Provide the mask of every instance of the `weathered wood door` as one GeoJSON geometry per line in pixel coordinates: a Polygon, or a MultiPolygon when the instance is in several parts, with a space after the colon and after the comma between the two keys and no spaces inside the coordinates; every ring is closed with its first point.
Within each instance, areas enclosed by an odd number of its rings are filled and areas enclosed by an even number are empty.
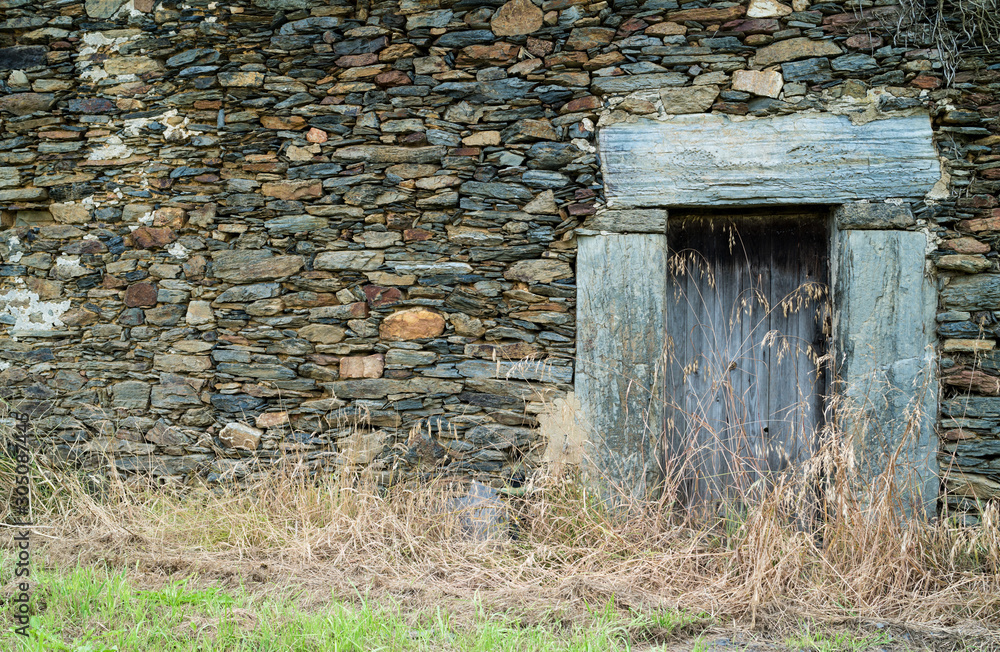
{"type": "Polygon", "coordinates": [[[827,220],[817,214],[745,211],[740,214],[671,214],[668,223],[667,342],[665,354],[666,436],[664,451],[665,472],[681,480],[682,499],[690,502],[747,496],[767,485],[759,481],[811,456],[823,417],[823,398],[827,381],[820,358],[826,353],[830,316],[828,283],[829,237],[827,220]]]}

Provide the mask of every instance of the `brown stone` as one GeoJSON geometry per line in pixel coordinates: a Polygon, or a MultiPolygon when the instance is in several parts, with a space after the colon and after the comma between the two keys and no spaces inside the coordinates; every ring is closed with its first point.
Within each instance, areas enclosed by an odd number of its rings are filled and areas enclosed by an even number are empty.
{"type": "Polygon", "coordinates": [[[227,447],[232,448],[251,451],[255,450],[259,447],[262,431],[250,426],[236,422],[227,424],[220,432],[219,437],[220,441],[227,447]]]}
{"type": "Polygon", "coordinates": [[[963,391],[970,391],[974,393],[992,396],[996,396],[1000,395],[1000,378],[990,375],[978,370],[964,369],[955,373],[949,374],[942,377],[943,383],[950,386],[955,387],[963,391]]]}
{"type": "Polygon", "coordinates": [[[264,116],[260,118],[263,128],[279,130],[292,130],[292,131],[304,129],[307,125],[306,119],[300,116],[264,116]]]}
{"type": "Polygon", "coordinates": [[[509,36],[530,34],[541,28],[543,24],[543,12],[529,0],[512,0],[505,4],[493,15],[490,25],[492,31],[498,36],[509,36]]]}
{"type": "Polygon", "coordinates": [[[340,362],[339,373],[341,379],[356,378],[381,378],[384,368],[384,356],[380,354],[365,356],[352,356],[341,358],[340,362]]]}
{"type": "Polygon", "coordinates": [[[775,71],[738,70],[733,72],[732,83],[732,89],[738,91],[745,91],[761,96],[776,98],[780,95],[783,85],[782,73],[775,71]]]}
{"type": "Polygon", "coordinates": [[[746,8],[742,6],[733,6],[721,9],[711,8],[698,8],[672,12],[666,15],[667,20],[678,23],[689,21],[706,23],[715,21],[719,22],[723,22],[735,19],[743,16],[746,12],[746,8]]]}
{"type": "Polygon", "coordinates": [[[779,41],[768,46],[762,48],[757,52],[754,60],[757,66],[765,66],[805,58],[832,56],[841,54],[841,49],[831,40],[815,40],[803,37],[779,41]]]}
{"type": "Polygon", "coordinates": [[[845,40],[845,45],[850,48],[865,50],[874,50],[880,48],[883,44],[883,40],[880,36],[872,34],[855,34],[845,40]]]}
{"type": "Polygon", "coordinates": [[[154,211],[153,218],[153,227],[168,227],[172,229],[182,229],[186,220],[186,211],[177,207],[163,207],[154,211]]]}
{"type": "Polygon", "coordinates": [[[346,55],[337,59],[335,63],[338,67],[345,68],[351,68],[369,66],[378,63],[378,55],[374,53],[365,53],[356,55],[346,55]]]}
{"type": "Polygon", "coordinates": [[[544,57],[554,51],[554,45],[551,41],[539,39],[532,37],[528,37],[526,43],[526,48],[529,53],[536,57],[544,57]]]}
{"type": "Polygon", "coordinates": [[[647,35],[660,37],[664,36],[681,35],[685,35],[688,28],[675,22],[661,22],[647,28],[644,33],[647,35]]]}
{"type": "Polygon", "coordinates": [[[125,305],[129,307],[151,307],[156,305],[157,301],[157,287],[152,283],[143,282],[130,285],[125,292],[124,300],[125,305]]]}
{"type": "Polygon", "coordinates": [[[388,287],[383,287],[375,285],[366,285],[363,289],[368,303],[372,308],[377,308],[395,304],[402,300],[402,293],[398,288],[388,287]]]}
{"type": "Polygon", "coordinates": [[[134,245],[139,248],[144,249],[151,249],[165,246],[175,241],[177,237],[173,230],[167,227],[158,228],[154,227],[141,227],[132,232],[131,236],[134,245]]]}
{"type": "Polygon", "coordinates": [[[391,70],[379,74],[375,76],[374,80],[376,84],[382,87],[395,87],[408,85],[412,84],[412,80],[406,72],[398,70],[391,70]]]}
{"type": "Polygon", "coordinates": [[[282,425],[289,422],[289,420],[287,411],[281,411],[279,412],[268,412],[258,415],[255,420],[256,427],[260,429],[266,429],[282,425]]]}
{"type": "Polygon", "coordinates": [[[990,251],[989,245],[971,237],[962,237],[942,242],[942,246],[958,253],[965,254],[984,254],[990,251]]]}
{"type": "Polygon", "coordinates": [[[910,84],[923,89],[935,89],[940,87],[943,81],[938,77],[925,74],[921,74],[910,81],[910,84]]]}
{"type": "Polygon", "coordinates": [[[380,329],[381,338],[391,340],[411,340],[437,337],[443,333],[445,326],[444,317],[438,313],[424,308],[413,308],[394,313],[383,320],[380,329]]]}
{"type": "Polygon", "coordinates": [[[337,326],[326,324],[310,324],[298,330],[299,337],[318,344],[335,344],[341,342],[345,338],[346,332],[343,328],[337,326]]]}
{"type": "Polygon", "coordinates": [[[285,181],[264,183],[261,190],[264,195],[284,200],[297,200],[321,197],[323,193],[322,186],[322,182],[317,180],[306,180],[302,181],[285,181]]]}
{"type": "Polygon", "coordinates": [[[959,222],[958,226],[960,229],[970,231],[975,233],[989,231],[1000,231],[1000,216],[995,217],[979,218],[959,222]]]}
{"type": "Polygon", "coordinates": [[[323,143],[328,141],[328,134],[324,131],[314,127],[309,129],[306,135],[306,141],[313,143],[323,143]]]}
{"type": "Polygon", "coordinates": [[[573,29],[565,45],[566,48],[572,50],[588,50],[592,48],[608,45],[613,39],[615,34],[615,30],[607,28],[597,27],[583,27],[573,29]]]}
{"type": "Polygon", "coordinates": [[[558,279],[570,278],[574,275],[571,266],[566,262],[556,259],[537,259],[514,262],[504,274],[504,279],[533,283],[540,283],[547,284],[558,279]]]}

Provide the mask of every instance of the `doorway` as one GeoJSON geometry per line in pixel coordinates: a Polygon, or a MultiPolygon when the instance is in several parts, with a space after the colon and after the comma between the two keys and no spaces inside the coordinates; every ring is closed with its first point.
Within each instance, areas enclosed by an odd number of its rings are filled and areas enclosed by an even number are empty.
{"type": "Polygon", "coordinates": [[[671,212],[667,225],[668,244],[665,365],[665,442],[663,452],[664,472],[680,484],[681,499],[688,504],[742,498],[762,490],[775,475],[809,458],[816,449],[828,385],[827,354],[832,327],[829,284],[830,232],[828,212],[741,209],[737,212],[671,212]]]}

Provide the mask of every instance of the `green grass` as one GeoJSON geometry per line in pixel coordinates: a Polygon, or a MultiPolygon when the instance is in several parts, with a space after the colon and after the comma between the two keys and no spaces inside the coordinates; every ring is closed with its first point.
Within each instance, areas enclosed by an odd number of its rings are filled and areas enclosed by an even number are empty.
{"type": "Polygon", "coordinates": [[[440,608],[407,613],[395,605],[373,604],[362,599],[352,604],[333,600],[305,611],[296,606],[294,592],[271,598],[252,594],[241,587],[229,590],[200,586],[195,578],[171,582],[150,591],[136,586],[125,573],[102,566],[80,566],[64,571],[37,569],[33,572],[32,615],[28,639],[16,635],[8,617],[0,639],[0,649],[72,652],[180,651],[314,651],[359,652],[423,650],[483,652],[499,650],[569,652],[607,650],[630,650],[638,642],[646,649],[650,643],[661,642],[689,625],[704,622],[702,618],[675,611],[638,612],[618,609],[613,600],[593,610],[589,622],[571,626],[524,624],[510,616],[490,613],[480,604],[456,626],[454,615],[440,608]]]}
{"type": "Polygon", "coordinates": [[[786,645],[793,650],[805,652],[865,652],[869,650],[883,649],[892,644],[892,638],[889,634],[884,632],[855,634],[842,632],[833,633],[815,632],[806,627],[802,632],[786,640],[786,645]]]}

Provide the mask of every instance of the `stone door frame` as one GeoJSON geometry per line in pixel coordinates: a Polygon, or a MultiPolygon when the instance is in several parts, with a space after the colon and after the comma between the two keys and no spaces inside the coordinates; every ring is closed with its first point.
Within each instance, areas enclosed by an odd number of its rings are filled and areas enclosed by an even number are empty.
{"type": "Polygon", "coordinates": [[[938,408],[935,320],[938,296],[926,258],[930,235],[919,227],[907,203],[926,198],[943,184],[928,115],[911,113],[859,125],[828,112],[737,121],[712,115],[687,116],[667,121],[639,120],[600,127],[598,138],[607,205],[577,230],[577,364],[575,386],[582,424],[588,433],[584,469],[589,477],[637,499],[653,496],[662,474],[659,453],[664,436],[659,362],[665,345],[668,248],[666,226],[671,210],[698,208],[738,209],[774,205],[828,206],[831,210],[830,274],[834,309],[834,368],[841,387],[838,399],[854,417],[840,420],[868,479],[879,476],[891,461],[901,506],[905,512],[934,515],[939,488],[935,426],[938,408]]]}

